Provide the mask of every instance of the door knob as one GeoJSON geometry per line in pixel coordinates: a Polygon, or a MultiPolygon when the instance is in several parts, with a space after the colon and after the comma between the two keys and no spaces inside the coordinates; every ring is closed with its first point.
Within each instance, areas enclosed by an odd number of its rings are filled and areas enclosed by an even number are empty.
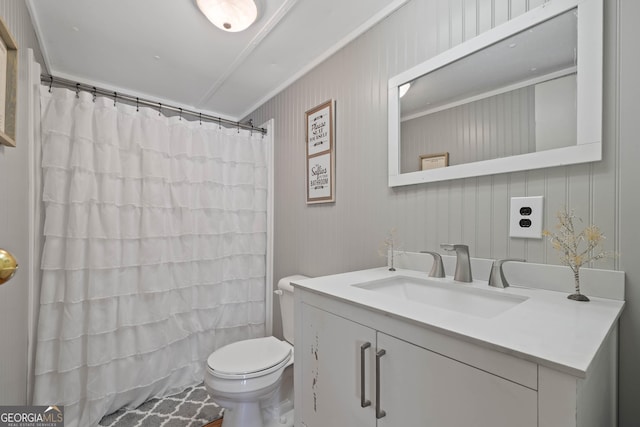
{"type": "Polygon", "coordinates": [[[14,256],[10,253],[4,249],[0,249],[0,285],[1,285],[8,281],[13,277],[15,273],[18,268],[18,264],[14,256]]]}

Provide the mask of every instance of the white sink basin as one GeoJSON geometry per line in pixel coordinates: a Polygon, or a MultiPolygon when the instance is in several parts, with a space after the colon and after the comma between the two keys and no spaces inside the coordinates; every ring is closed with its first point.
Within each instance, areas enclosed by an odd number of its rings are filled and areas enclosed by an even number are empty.
{"type": "Polygon", "coordinates": [[[493,292],[489,290],[473,288],[466,285],[454,282],[450,279],[423,279],[405,276],[392,277],[364,283],[356,284],[352,286],[386,295],[401,300],[419,303],[465,314],[485,318],[490,318],[498,315],[510,309],[527,300],[527,297],[510,294],[504,294],[499,291],[493,292]]]}

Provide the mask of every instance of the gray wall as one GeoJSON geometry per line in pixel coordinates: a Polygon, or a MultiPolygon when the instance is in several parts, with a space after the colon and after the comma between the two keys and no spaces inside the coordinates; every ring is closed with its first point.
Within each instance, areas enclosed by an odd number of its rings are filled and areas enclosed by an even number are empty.
{"type": "Polygon", "coordinates": [[[619,0],[619,83],[617,92],[619,96],[609,104],[609,108],[615,110],[619,121],[610,125],[617,137],[617,144],[608,151],[610,156],[619,159],[614,168],[609,169],[605,172],[615,176],[617,187],[611,187],[611,192],[615,194],[616,231],[619,242],[620,262],[618,267],[626,272],[626,298],[627,304],[621,320],[620,353],[619,361],[620,393],[620,426],[640,426],[640,406],[637,401],[640,394],[640,304],[640,226],[637,221],[640,210],[640,199],[638,185],[640,174],[638,167],[640,160],[640,144],[638,140],[640,133],[640,109],[638,105],[640,98],[640,56],[638,52],[640,9],[640,2],[633,0],[619,0]]]}
{"type": "Polygon", "coordinates": [[[389,229],[396,226],[405,250],[438,249],[439,242],[464,242],[470,245],[472,256],[491,258],[510,256],[523,257],[533,262],[558,264],[557,256],[545,241],[508,238],[508,207],[511,196],[541,195],[545,197],[545,226],[554,226],[555,212],[566,205],[574,209],[585,221],[598,224],[607,236],[607,247],[621,253],[619,258],[597,263],[596,267],[625,270],[627,274],[627,305],[621,322],[620,389],[620,426],[640,425],[640,406],[636,402],[640,389],[640,271],[639,255],[640,229],[636,222],[640,206],[637,188],[640,154],[638,109],[640,65],[637,44],[639,36],[640,2],[633,0],[605,0],[605,66],[604,145],[603,160],[597,163],[452,181],[393,189],[387,188],[387,78],[539,4],[543,0],[412,0],[408,4],[334,55],[253,113],[254,122],[259,123],[275,118],[275,279],[294,273],[316,276],[378,266],[385,262],[377,253],[379,244],[389,229]],[[329,98],[337,101],[337,200],[335,204],[307,206],[305,200],[304,112],[329,98]]]}
{"type": "MultiPolygon", "coordinates": [[[[23,267],[10,282],[0,286],[0,405],[27,404],[27,374],[28,296],[28,272],[26,268],[28,261],[28,183],[28,148],[25,140],[24,117],[20,108],[26,105],[24,93],[19,90],[24,86],[19,86],[16,148],[0,147],[0,247],[12,252],[23,267]]],[[[27,48],[33,48],[36,60],[43,64],[42,56],[25,3],[21,0],[0,0],[0,15],[17,41],[21,61],[27,48]]],[[[24,69],[19,62],[19,80],[24,83],[24,69]]]]}

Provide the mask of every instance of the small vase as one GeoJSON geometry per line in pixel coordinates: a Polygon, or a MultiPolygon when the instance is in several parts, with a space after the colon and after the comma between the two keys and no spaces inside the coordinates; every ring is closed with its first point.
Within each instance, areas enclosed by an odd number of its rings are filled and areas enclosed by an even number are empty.
{"type": "Polygon", "coordinates": [[[389,271],[396,271],[396,269],[394,267],[394,254],[393,247],[392,245],[389,251],[389,264],[390,266],[389,271]]]}
{"type": "Polygon", "coordinates": [[[580,281],[579,270],[577,267],[574,271],[574,273],[575,293],[568,296],[567,298],[573,300],[577,301],[586,302],[590,301],[588,297],[580,293],[580,281]]]}

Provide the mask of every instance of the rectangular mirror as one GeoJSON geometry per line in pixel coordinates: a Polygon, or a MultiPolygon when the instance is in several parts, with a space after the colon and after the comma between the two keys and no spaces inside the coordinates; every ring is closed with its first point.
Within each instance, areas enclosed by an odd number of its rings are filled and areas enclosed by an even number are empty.
{"type": "Polygon", "coordinates": [[[547,3],[449,50],[389,80],[389,186],[397,186],[595,161],[601,160],[602,98],[602,0],[562,0],[547,3]],[[422,170],[421,160],[436,153],[447,153],[448,162],[441,162],[439,167],[422,170]]]}

